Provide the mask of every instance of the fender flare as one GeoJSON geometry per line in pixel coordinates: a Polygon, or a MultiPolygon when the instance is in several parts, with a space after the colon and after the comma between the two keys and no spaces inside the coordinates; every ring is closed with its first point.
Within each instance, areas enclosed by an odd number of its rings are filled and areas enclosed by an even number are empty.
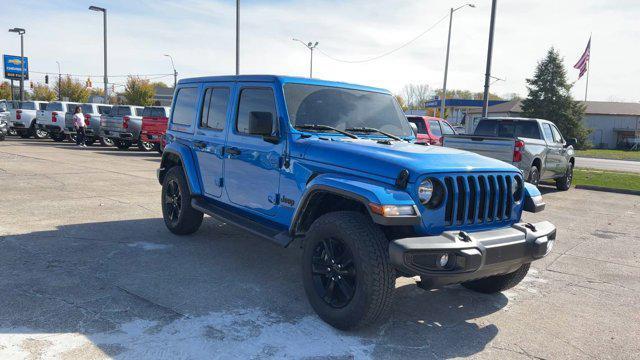
{"type": "Polygon", "coordinates": [[[357,201],[363,205],[375,223],[382,225],[417,225],[421,220],[419,211],[414,201],[408,193],[397,189],[392,185],[348,175],[338,174],[322,174],[312,178],[307,184],[297,207],[290,225],[290,234],[295,235],[297,229],[307,209],[308,204],[315,194],[322,192],[332,193],[343,197],[357,201]],[[411,216],[391,218],[372,213],[369,204],[373,203],[381,205],[397,205],[414,206],[417,216],[411,216]]]}
{"type": "Polygon", "coordinates": [[[535,213],[540,212],[544,210],[546,205],[542,199],[542,195],[538,188],[535,185],[525,182],[524,207],[524,211],[535,213]]]}
{"type": "Polygon", "coordinates": [[[164,176],[170,167],[169,165],[173,163],[175,158],[177,157],[183,170],[189,187],[190,193],[193,196],[199,196],[203,194],[200,182],[197,176],[189,176],[189,174],[198,174],[197,169],[197,165],[191,150],[188,146],[176,142],[172,142],[167,144],[163,152],[160,168],[157,171],[158,181],[162,184],[164,176]]]}

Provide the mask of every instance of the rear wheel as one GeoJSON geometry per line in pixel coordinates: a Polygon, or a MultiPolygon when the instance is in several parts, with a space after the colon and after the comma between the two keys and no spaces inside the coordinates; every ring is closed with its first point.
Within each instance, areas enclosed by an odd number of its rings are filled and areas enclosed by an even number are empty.
{"type": "Polygon", "coordinates": [[[9,129],[8,131],[8,135],[13,136],[17,136],[18,134],[18,132],[14,129],[9,129]]]}
{"type": "Polygon", "coordinates": [[[360,213],[346,211],[328,213],[317,219],[311,226],[304,239],[302,264],[304,288],[310,304],[322,320],[335,327],[342,330],[364,327],[383,320],[389,313],[395,287],[395,272],[389,263],[387,251],[388,241],[382,231],[366,216],[360,213]]]}
{"type": "Polygon", "coordinates": [[[491,293],[495,293],[507,290],[515,286],[522,281],[527,274],[530,267],[530,263],[529,263],[523,265],[514,272],[502,275],[497,275],[477,280],[470,281],[462,283],[462,286],[474,291],[490,294],[491,293]]]}
{"type": "Polygon", "coordinates": [[[163,181],[162,192],[162,206],[163,218],[166,226],[172,233],[180,235],[185,235],[193,233],[199,229],[203,220],[203,213],[196,210],[191,207],[191,198],[182,167],[175,166],[168,170],[163,181]]]}
{"type": "Polygon", "coordinates": [[[126,150],[132,145],[131,142],[127,141],[117,140],[113,140],[114,145],[120,150],[126,150]]]}
{"type": "Polygon", "coordinates": [[[150,151],[154,149],[155,145],[154,143],[148,142],[139,141],[138,144],[138,146],[139,150],[144,151],[150,151]]]}
{"type": "Polygon", "coordinates": [[[43,139],[47,138],[49,134],[48,133],[47,131],[40,129],[34,129],[33,133],[35,139],[43,139]]]}
{"type": "Polygon", "coordinates": [[[538,186],[540,179],[540,169],[535,165],[531,167],[527,181],[528,182],[536,186],[538,186]]]}
{"type": "Polygon", "coordinates": [[[566,191],[570,189],[572,183],[573,175],[573,167],[574,167],[573,163],[569,163],[567,170],[565,174],[562,178],[556,179],[556,188],[561,191],[566,191]]]}
{"type": "Polygon", "coordinates": [[[114,142],[110,139],[105,137],[101,137],[99,140],[101,146],[110,147],[110,146],[114,146],[114,142]]]}

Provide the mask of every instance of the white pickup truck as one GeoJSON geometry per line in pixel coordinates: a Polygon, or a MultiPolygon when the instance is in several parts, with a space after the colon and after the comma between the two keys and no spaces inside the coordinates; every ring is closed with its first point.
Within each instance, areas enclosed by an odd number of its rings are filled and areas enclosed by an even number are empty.
{"type": "Polygon", "coordinates": [[[503,117],[481,119],[472,135],[448,135],[444,137],[443,144],[446,147],[456,148],[473,152],[509,163],[519,168],[523,173],[523,177],[536,186],[542,180],[555,180],[558,190],[567,190],[571,187],[575,157],[573,148],[576,144],[576,139],[565,139],[561,134],[556,125],[549,121],[540,119],[503,117]]]}
{"type": "Polygon", "coordinates": [[[36,123],[36,114],[38,110],[45,110],[49,102],[37,101],[19,101],[14,104],[10,110],[9,126],[11,131],[12,129],[23,138],[28,138],[32,136],[37,139],[42,139],[47,137],[48,133],[44,130],[37,129],[35,125],[36,123]]]}

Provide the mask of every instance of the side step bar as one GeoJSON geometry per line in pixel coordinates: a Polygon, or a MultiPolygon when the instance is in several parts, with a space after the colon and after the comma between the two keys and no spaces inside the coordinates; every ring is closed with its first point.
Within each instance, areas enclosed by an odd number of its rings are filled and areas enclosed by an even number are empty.
{"type": "Polygon", "coordinates": [[[289,245],[293,239],[289,234],[287,230],[282,230],[263,224],[242,216],[236,214],[201,198],[193,198],[191,201],[191,206],[195,209],[204,213],[222,222],[230,224],[241,228],[255,235],[259,236],[275,243],[280,246],[285,247],[289,245]]]}

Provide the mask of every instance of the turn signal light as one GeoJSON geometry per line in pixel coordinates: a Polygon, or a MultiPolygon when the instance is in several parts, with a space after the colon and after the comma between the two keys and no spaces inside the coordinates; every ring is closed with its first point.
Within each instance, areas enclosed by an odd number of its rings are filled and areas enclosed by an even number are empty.
{"type": "Polygon", "coordinates": [[[515,141],[513,156],[513,162],[518,162],[522,161],[522,153],[524,149],[525,145],[524,141],[520,140],[516,140],[518,141],[515,141]]]}
{"type": "Polygon", "coordinates": [[[414,206],[408,205],[403,206],[401,205],[381,205],[373,203],[370,203],[369,206],[372,212],[372,213],[380,215],[384,217],[414,216],[416,215],[414,206]]]}

